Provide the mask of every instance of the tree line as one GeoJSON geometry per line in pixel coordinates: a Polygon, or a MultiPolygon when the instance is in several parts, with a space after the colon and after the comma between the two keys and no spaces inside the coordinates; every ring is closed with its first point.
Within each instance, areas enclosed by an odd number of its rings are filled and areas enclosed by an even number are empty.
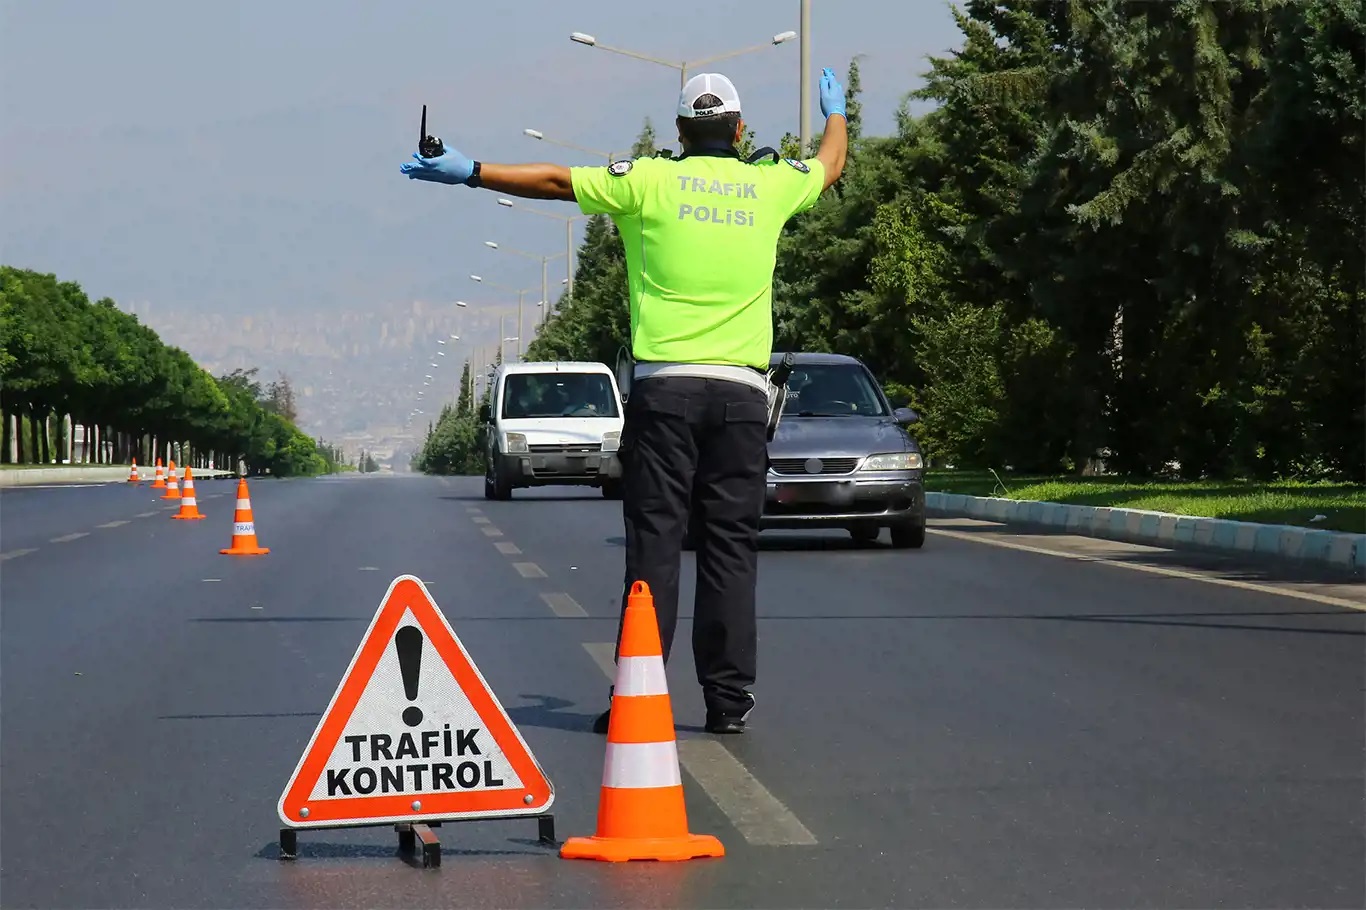
{"type": "MultiPolygon", "coordinates": [[[[1091,0],[972,0],[954,14],[963,37],[950,55],[930,58],[923,87],[905,97],[893,136],[863,135],[857,59],[845,78],[851,151],[844,176],[812,210],[791,220],[782,237],[775,275],[775,349],[832,350],[864,359],[896,401],[921,411],[917,432],[934,463],[1047,472],[1111,471],[1142,476],[1361,477],[1366,470],[1366,395],[1363,190],[1363,0],[1091,0]],[[923,117],[908,113],[911,99],[935,102],[923,117]]],[[[620,240],[608,218],[594,217],[580,248],[573,299],[564,296],[525,358],[615,361],[627,338],[626,274],[620,240]]],[[[655,136],[647,121],[633,154],[655,154],[655,136]]],[[[790,134],[779,143],[786,157],[800,152],[790,134]]]]}
{"type": "Polygon", "coordinates": [[[293,390],[286,377],[262,386],[252,368],[214,377],[197,365],[185,351],[162,342],[158,335],[107,298],[90,301],[79,284],[34,271],[0,265],[0,415],[3,428],[0,457],[5,463],[49,463],[65,459],[71,446],[66,423],[83,428],[83,442],[70,460],[100,464],[152,464],[157,457],[201,468],[213,462],[217,468],[285,476],[334,472],[342,461],[341,449],[298,430],[293,390]]]}
{"type": "MultiPolygon", "coordinates": [[[[435,421],[429,423],[422,444],[411,460],[410,467],[416,472],[443,475],[483,475],[486,467],[484,427],[479,419],[478,407],[490,402],[490,388],[484,387],[479,405],[475,404],[471,381],[471,364],[466,360],[461,377],[460,392],[455,403],[445,403],[435,421]]],[[[494,368],[501,364],[501,350],[495,361],[494,368]]]]}

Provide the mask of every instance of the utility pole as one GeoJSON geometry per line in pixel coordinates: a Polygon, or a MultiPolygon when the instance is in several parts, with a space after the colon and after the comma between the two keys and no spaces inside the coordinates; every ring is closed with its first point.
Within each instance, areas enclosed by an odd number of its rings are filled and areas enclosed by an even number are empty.
{"type": "Polygon", "coordinates": [[[808,154],[808,147],[811,140],[810,66],[810,44],[811,0],[800,0],[799,50],[800,66],[800,85],[799,89],[800,105],[800,151],[799,158],[805,158],[808,154]]]}

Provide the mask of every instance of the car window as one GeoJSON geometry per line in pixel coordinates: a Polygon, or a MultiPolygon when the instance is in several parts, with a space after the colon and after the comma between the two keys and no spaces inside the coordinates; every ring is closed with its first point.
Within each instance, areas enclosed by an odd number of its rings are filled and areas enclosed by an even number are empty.
{"type": "Polygon", "coordinates": [[[619,411],[609,376],[599,373],[578,373],[553,372],[549,373],[511,373],[507,375],[504,387],[501,416],[506,419],[561,417],[618,417],[619,411]]]}
{"type": "Polygon", "coordinates": [[[787,383],[788,395],[784,409],[784,414],[799,416],[885,416],[889,414],[869,374],[862,366],[855,364],[813,364],[796,366],[787,383]]]}

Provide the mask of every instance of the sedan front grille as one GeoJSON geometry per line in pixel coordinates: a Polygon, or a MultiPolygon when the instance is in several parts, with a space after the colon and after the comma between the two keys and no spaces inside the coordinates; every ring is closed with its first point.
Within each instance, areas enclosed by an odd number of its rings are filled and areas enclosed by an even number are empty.
{"type": "Polygon", "coordinates": [[[776,474],[792,476],[809,476],[813,474],[826,475],[839,475],[852,473],[859,461],[859,458],[841,457],[816,459],[820,464],[819,470],[814,472],[808,470],[807,462],[812,459],[796,458],[775,458],[771,460],[771,469],[776,474]]]}

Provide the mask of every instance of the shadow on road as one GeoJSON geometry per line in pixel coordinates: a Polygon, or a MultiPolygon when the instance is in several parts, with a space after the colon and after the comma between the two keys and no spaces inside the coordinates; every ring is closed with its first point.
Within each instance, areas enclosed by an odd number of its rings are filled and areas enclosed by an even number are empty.
{"type": "MultiPolygon", "coordinates": [[[[564,711],[565,708],[573,707],[575,703],[559,697],[536,694],[520,693],[519,698],[540,700],[538,704],[504,708],[511,719],[517,727],[528,726],[577,732],[591,732],[594,720],[603,709],[588,714],[564,711]]],[[[704,732],[704,728],[695,725],[675,724],[675,730],[690,732],[704,732]]]]}

